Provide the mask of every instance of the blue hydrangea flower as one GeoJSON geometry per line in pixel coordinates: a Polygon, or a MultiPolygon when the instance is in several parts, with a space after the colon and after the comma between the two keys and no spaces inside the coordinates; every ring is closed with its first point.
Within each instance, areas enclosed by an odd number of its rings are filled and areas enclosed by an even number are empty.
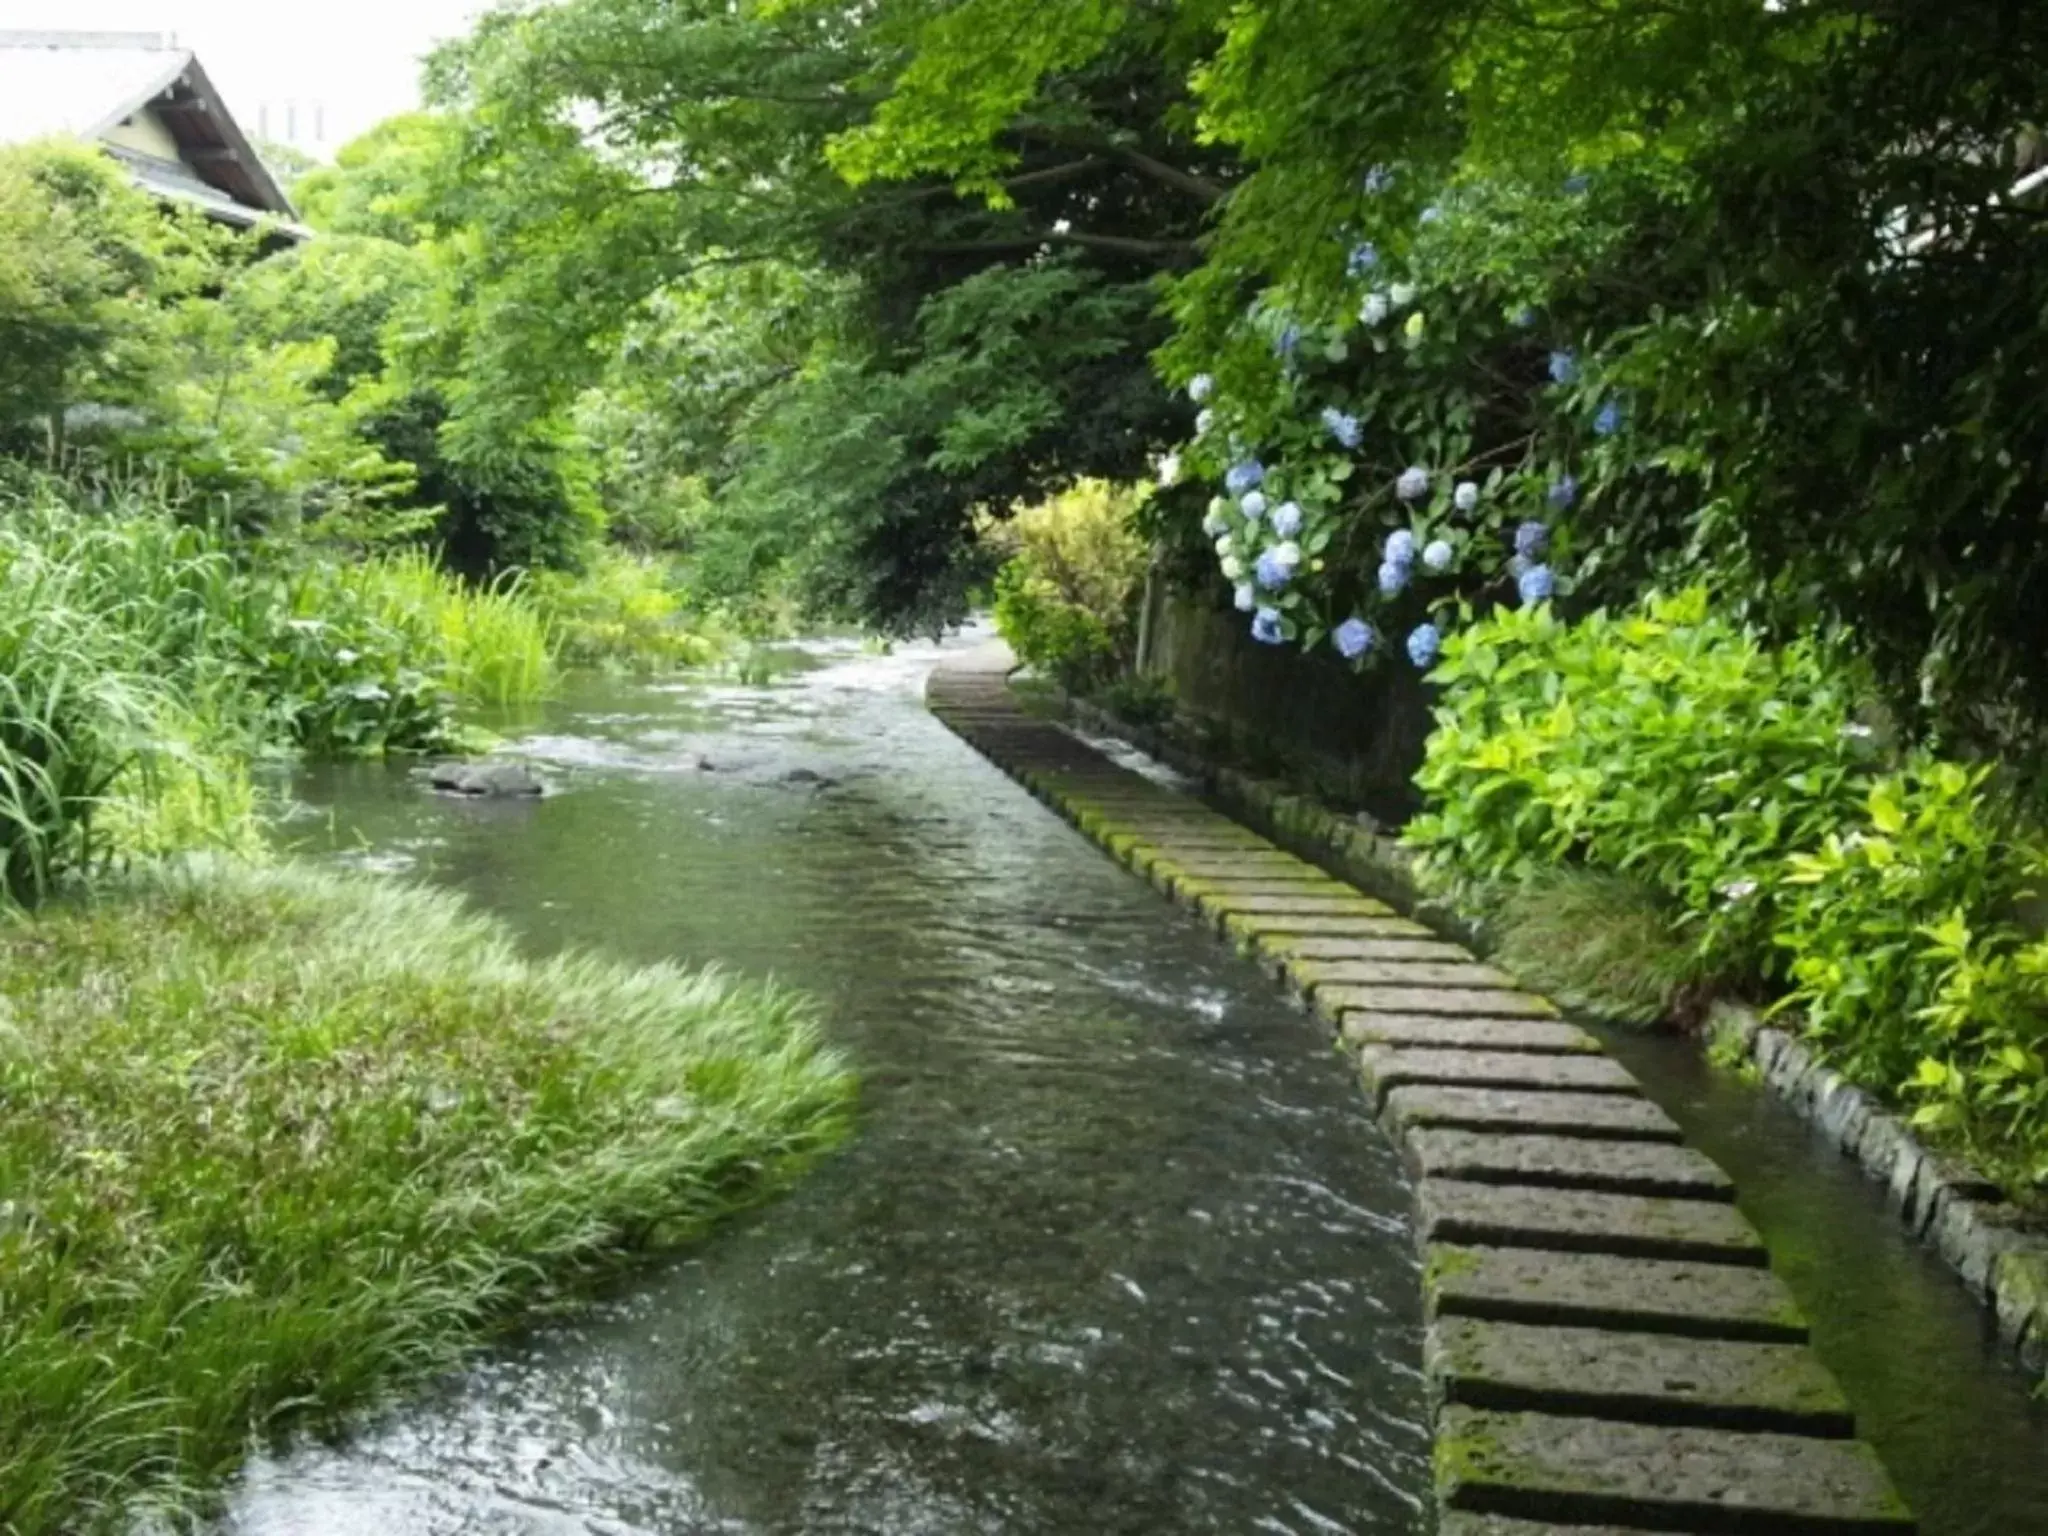
{"type": "Polygon", "coordinates": [[[1589,189],[1591,182],[1590,176],[1584,173],[1576,173],[1567,178],[1563,184],[1563,190],[1569,195],[1577,196],[1583,194],[1589,189]]]}
{"type": "Polygon", "coordinates": [[[1359,315],[1361,322],[1370,327],[1377,326],[1385,321],[1391,311],[1391,304],[1387,294],[1377,289],[1367,294],[1361,305],[1359,315]]]}
{"type": "Polygon", "coordinates": [[[1322,423],[1335,439],[1347,450],[1356,450],[1362,439],[1362,424],[1356,416],[1347,413],[1334,406],[1324,408],[1321,414],[1322,423]]]}
{"type": "Polygon", "coordinates": [[[1426,469],[1419,466],[1412,466],[1402,472],[1396,483],[1396,495],[1404,501],[1414,501],[1425,495],[1429,488],[1429,475],[1426,469]]]}
{"type": "Polygon", "coordinates": [[[1525,305],[1518,310],[1513,317],[1513,322],[1518,328],[1527,329],[1533,327],[1536,323],[1538,318],[1536,310],[1532,307],[1525,305]]]}
{"type": "Polygon", "coordinates": [[[1396,596],[1405,589],[1411,579],[1412,569],[1408,564],[1389,560],[1379,566],[1377,574],[1378,586],[1382,595],[1390,598],[1396,596]]]}
{"type": "Polygon", "coordinates": [[[1231,495],[1240,497],[1261,485],[1265,475],[1264,466],[1255,460],[1244,460],[1231,466],[1226,473],[1225,484],[1231,495]]]}
{"type": "Polygon", "coordinates": [[[1516,553],[1533,559],[1543,553],[1547,546],[1549,535],[1548,526],[1539,521],[1529,520],[1519,524],[1515,531],[1513,545],[1516,553]]]}
{"type": "Polygon", "coordinates": [[[1273,346],[1274,354],[1284,359],[1291,360],[1297,351],[1301,338],[1301,329],[1297,324],[1290,322],[1284,326],[1275,339],[1273,346]]]}
{"type": "Polygon", "coordinates": [[[1549,598],[1553,595],[1555,585],[1553,573],[1547,565],[1535,564],[1521,572],[1517,580],[1518,592],[1524,605],[1531,605],[1549,598]]]}
{"type": "Polygon", "coordinates": [[[1248,520],[1256,522],[1264,515],[1268,504],[1266,497],[1262,491],[1254,490],[1243,495],[1240,504],[1241,512],[1248,520]]]}
{"type": "Polygon", "coordinates": [[[1556,384],[1569,385],[1577,380],[1579,373],[1579,366],[1575,353],[1567,349],[1551,351],[1548,361],[1549,376],[1556,384]]]}
{"type": "Polygon", "coordinates": [[[1256,595],[1254,586],[1250,583],[1240,583],[1235,586],[1233,596],[1234,605],[1238,611],[1250,613],[1256,605],[1256,595]]]}
{"type": "Polygon", "coordinates": [[[1391,168],[1381,164],[1377,164],[1368,169],[1362,180],[1362,188],[1368,195],[1381,195],[1394,185],[1395,175],[1391,168]]]}
{"type": "Polygon", "coordinates": [[[1293,567],[1282,559],[1277,548],[1266,550],[1259,555],[1254,566],[1254,578],[1259,586],[1268,590],[1277,590],[1286,585],[1293,573],[1293,567]]]}
{"type": "Polygon", "coordinates": [[[1198,374],[1191,379],[1187,387],[1188,396],[1195,403],[1200,404],[1206,401],[1213,392],[1214,380],[1211,374],[1205,372],[1198,374]]]}
{"type": "Polygon", "coordinates": [[[1372,626],[1360,618],[1353,616],[1337,626],[1332,635],[1333,645],[1346,660],[1355,660],[1369,651],[1376,642],[1377,636],[1372,626]]]}
{"type": "Polygon", "coordinates": [[[1453,503],[1459,511],[1469,513],[1477,508],[1482,490],[1476,481],[1466,480],[1458,483],[1454,490],[1453,503]]]}
{"type": "Polygon", "coordinates": [[[1547,503],[1554,510],[1563,511],[1575,504],[1579,491],[1579,484],[1575,477],[1567,474],[1551,485],[1546,494],[1547,503]]]}
{"type": "Polygon", "coordinates": [[[1399,529],[1389,535],[1384,546],[1384,558],[1391,563],[1406,565],[1413,564],[1416,548],[1416,542],[1413,532],[1407,529],[1399,529]]]}
{"type": "Polygon", "coordinates": [[[1610,399],[1602,404],[1593,421],[1593,430],[1598,436],[1606,437],[1614,435],[1620,428],[1623,422],[1622,408],[1617,401],[1610,399]]]}
{"type": "Polygon", "coordinates": [[[1441,635],[1435,624],[1425,622],[1414,629],[1407,638],[1406,649],[1413,664],[1418,668],[1425,669],[1432,665],[1440,651],[1441,635]]]}
{"type": "Polygon", "coordinates": [[[1274,510],[1270,524],[1275,533],[1286,539],[1291,539],[1300,532],[1303,521],[1303,511],[1297,502],[1287,501],[1274,510]]]}
{"type": "Polygon", "coordinates": [[[1433,572],[1441,572],[1449,568],[1454,556],[1453,548],[1447,540],[1439,538],[1430,542],[1422,551],[1422,561],[1425,567],[1433,572]]]}
{"type": "Polygon", "coordinates": [[[1418,223],[1425,226],[1434,224],[1440,221],[1442,217],[1442,209],[1433,203],[1424,207],[1418,216],[1418,223]]]}
{"type": "Polygon", "coordinates": [[[1268,645],[1280,644],[1284,639],[1279,611],[1270,607],[1259,607],[1255,614],[1251,626],[1251,632],[1255,640],[1268,645]]]}
{"type": "Polygon", "coordinates": [[[1363,276],[1378,266],[1380,258],[1375,246],[1370,241],[1357,244],[1350,252],[1347,259],[1347,274],[1354,279],[1363,276]]]}
{"type": "Polygon", "coordinates": [[[1532,564],[1529,558],[1517,553],[1509,559],[1508,566],[1509,575],[1518,582],[1522,575],[1530,569],[1532,564]]]}

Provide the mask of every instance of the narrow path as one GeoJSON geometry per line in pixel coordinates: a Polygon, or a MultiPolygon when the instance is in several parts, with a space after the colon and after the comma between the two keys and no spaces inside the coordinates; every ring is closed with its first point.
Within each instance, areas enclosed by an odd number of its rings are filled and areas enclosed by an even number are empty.
{"type": "Polygon", "coordinates": [[[1504,974],[1190,797],[1155,783],[1020,708],[1007,686],[1008,651],[993,646],[940,665],[926,691],[933,713],[1136,873],[1208,919],[1330,1022],[1359,1063],[1368,1098],[1416,1171],[1428,1323],[1425,1359],[1435,1413],[1435,1479],[1444,1536],[1603,1536],[1600,1530],[1772,1533],[1900,1532],[1914,1524],[1872,1449],[1856,1439],[1849,1403],[1806,1343],[1807,1326],[1735,1200],[1733,1185],[1593,1040],[1504,974]]]}

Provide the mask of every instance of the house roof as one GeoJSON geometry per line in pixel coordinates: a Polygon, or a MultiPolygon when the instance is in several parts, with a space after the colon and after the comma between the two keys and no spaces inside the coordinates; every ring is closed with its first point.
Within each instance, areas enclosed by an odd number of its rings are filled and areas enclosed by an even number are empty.
{"type": "Polygon", "coordinates": [[[0,30],[0,143],[62,135],[99,143],[127,166],[139,185],[159,196],[196,204],[227,221],[248,224],[270,215],[289,222],[296,217],[291,204],[240,129],[194,54],[158,34],[0,30]],[[106,142],[107,135],[147,108],[175,141],[179,158],[172,160],[106,142]]]}

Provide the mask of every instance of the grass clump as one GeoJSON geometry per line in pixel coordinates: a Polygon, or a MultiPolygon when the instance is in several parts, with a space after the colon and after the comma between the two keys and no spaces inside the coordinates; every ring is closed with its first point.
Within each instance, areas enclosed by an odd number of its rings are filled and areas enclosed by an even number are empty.
{"type": "Polygon", "coordinates": [[[525,590],[551,627],[565,664],[646,673],[705,665],[719,659],[728,647],[728,640],[685,611],[684,598],[669,567],[651,558],[609,548],[593,555],[582,573],[536,572],[525,590]]]}
{"type": "Polygon", "coordinates": [[[1679,933],[1670,905],[1644,884],[1628,877],[1587,870],[1558,869],[1539,872],[1502,893],[1491,915],[1499,938],[1495,957],[1518,977],[1572,1008],[1610,1020],[1646,1026],[1674,1020],[1689,1012],[1688,999],[1703,981],[1697,949],[1679,933]]]}
{"type": "Polygon", "coordinates": [[[773,1191],[840,1134],[851,1083],[792,994],[660,966],[638,970],[579,954],[536,963],[519,956],[502,926],[443,894],[306,870],[208,861],[137,875],[86,900],[0,917],[0,1526],[23,1535],[120,1529],[143,1503],[187,1511],[250,1439],[296,1416],[331,1413],[450,1363],[481,1330],[563,1297],[628,1255],[681,1238],[773,1191]]]}

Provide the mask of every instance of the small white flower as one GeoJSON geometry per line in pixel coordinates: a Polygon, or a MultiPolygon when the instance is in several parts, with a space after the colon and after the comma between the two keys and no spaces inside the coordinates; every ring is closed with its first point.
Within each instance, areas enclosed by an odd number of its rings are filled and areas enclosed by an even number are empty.
{"type": "Polygon", "coordinates": [[[1451,565],[1453,558],[1453,549],[1449,542],[1440,538],[1431,541],[1422,551],[1422,561],[1427,568],[1434,572],[1442,572],[1451,565]]]}
{"type": "Polygon", "coordinates": [[[1227,556],[1232,553],[1235,547],[1234,537],[1230,533],[1226,533],[1216,539],[1214,545],[1216,553],[1220,556],[1227,556]]]}
{"type": "Polygon", "coordinates": [[[1189,399],[1199,404],[1207,400],[1213,391],[1214,383],[1213,377],[1207,373],[1199,373],[1191,379],[1188,386],[1189,399]]]}
{"type": "Polygon", "coordinates": [[[1256,605],[1256,591],[1251,583],[1239,583],[1234,590],[1234,605],[1239,612],[1251,612],[1256,605]]]}
{"type": "Polygon", "coordinates": [[[1242,561],[1236,555],[1230,555],[1223,558],[1221,565],[1221,570],[1226,580],[1234,583],[1239,581],[1245,572],[1242,561]]]}
{"type": "Polygon", "coordinates": [[[1366,295],[1361,305],[1359,317],[1366,326],[1377,326],[1385,321],[1391,311],[1388,296],[1380,290],[1374,290],[1366,295]]]}
{"type": "Polygon", "coordinates": [[[1272,549],[1272,556],[1276,564],[1289,573],[1298,568],[1301,560],[1301,551],[1298,544],[1290,540],[1281,543],[1272,549]]]}
{"type": "Polygon", "coordinates": [[[1262,491],[1254,490],[1245,495],[1239,503],[1244,516],[1249,520],[1255,522],[1264,516],[1268,503],[1266,497],[1262,491]]]}
{"type": "Polygon", "coordinates": [[[1481,494],[1479,485],[1470,479],[1458,483],[1454,491],[1454,504],[1461,512],[1471,512],[1477,507],[1481,494]]]}
{"type": "Polygon", "coordinates": [[[1206,408],[1198,412],[1195,421],[1195,428],[1197,435],[1205,435],[1211,431],[1215,423],[1215,414],[1213,410],[1206,408]]]}
{"type": "Polygon", "coordinates": [[[1181,470],[1181,460],[1178,453],[1169,452],[1158,460],[1158,484],[1163,488],[1170,488],[1179,482],[1181,470]]]}
{"type": "Polygon", "coordinates": [[[1397,308],[1405,307],[1413,301],[1416,291],[1412,284],[1398,283],[1391,287],[1388,295],[1393,306],[1397,308]]]}
{"type": "Polygon", "coordinates": [[[1201,525],[1204,533],[1213,539],[1225,533],[1229,526],[1224,513],[1217,504],[1212,502],[1210,509],[1205,515],[1201,525]]]}
{"type": "Polygon", "coordinates": [[[1758,887],[1757,881],[1750,879],[1744,879],[1727,883],[1718,888],[1720,894],[1730,902],[1737,902],[1745,899],[1754,894],[1758,887]]]}

